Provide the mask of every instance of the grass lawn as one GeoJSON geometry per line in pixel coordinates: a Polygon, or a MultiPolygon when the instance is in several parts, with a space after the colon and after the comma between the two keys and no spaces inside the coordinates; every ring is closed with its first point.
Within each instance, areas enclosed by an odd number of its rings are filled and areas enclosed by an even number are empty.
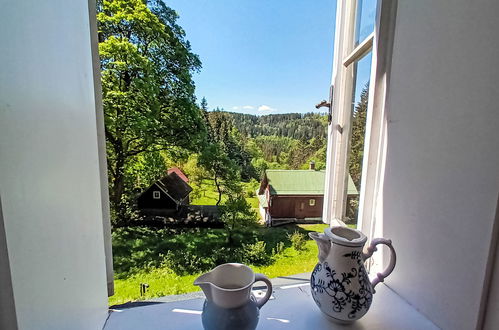
{"type": "MultiPolygon", "coordinates": [[[[115,295],[109,298],[110,305],[168,295],[199,291],[198,287],[192,285],[195,278],[210,269],[216,264],[232,261],[234,254],[226,249],[226,232],[222,229],[197,229],[181,230],[165,229],[155,230],[144,228],[119,228],[113,232],[113,248],[115,272],[115,295]],[[145,296],[140,297],[140,283],[149,283],[149,288],[145,296]],[[174,269],[175,261],[177,266],[185,264],[186,269],[174,269]]],[[[270,228],[258,227],[235,234],[236,244],[243,246],[259,241],[265,242],[265,250],[262,254],[272,257],[268,262],[254,264],[247,262],[256,272],[262,273],[271,278],[312,271],[317,261],[318,250],[314,241],[309,239],[307,233],[313,231],[321,232],[328,226],[322,223],[312,225],[292,225],[270,228]],[[297,231],[307,236],[303,251],[297,251],[292,245],[288,235],[297,231]],[[276,252],[280,245],[281,251],[276,252]]]]}
{"type": "MultiPolygon", "coordinates": [[[[195,191],[192,195],[193,197],[190,203],[193,205],[216,205],[218,198],[218,192],[213,180],[208,179],[204,179],[199,186],[195,186],[195,191]]],[[[242,182],[245,191],[247,195],[246,199],[247,201],[255,211],[258,211],[259,203],[258,198],[252,194],[257,189],[250,183],[246,183],[242,182]]],[[[222,195],[222,204],[225,199],[225,195],[222,195]]]]}
{"type": "MultiPolygon", "coordinates": [[[[193,205],[216,205],[218,198],[218,193],[215,185],[213,180],[204,179],[198,186],[194,186],[195,192],[190,194],[195,197],[189,202],[193,205]]],[[[223,202],[223,197],[222,200],[223,202]]]]}

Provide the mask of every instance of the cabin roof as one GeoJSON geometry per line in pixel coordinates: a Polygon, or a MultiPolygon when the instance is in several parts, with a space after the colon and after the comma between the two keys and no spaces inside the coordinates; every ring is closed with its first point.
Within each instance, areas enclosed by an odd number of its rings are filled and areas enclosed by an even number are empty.
{"type": "Polygon", "coordinates": [[[160,188],[172,198],[177,201],[182,201],[192,191],[192,187],[190,187],[176,172],[172,172],[165,177],[157,181],[155,184],[160,188]]]}
{"type": "Polygon", "coordinates": [[[193,189],[178,175],[174,171],[163,178],[155,182],[148,188],[143,191],[137,198],[139,198],[148,191],[154,186],[156,186],[176,202],[181,203],[189,194],[193,189]]]}
{"type": "Polygon", "coordinates": [[[187,183],[189,182],[189,180],[187,176],[177,167],[171,167],[173,168],[169,168],[167,172],[168,174],[175,173],[184,181],[187,183]]]}
{"type": "MultiPolygon", "coordinates": [[[[270,187],[270,195],[324,195],[325,175],[325,171],[305,170],[266,170],[266,174],[270,187]]],[[[350,195],[358,195],[358,192],[354,184],[352,179],[349,174],[347,194],[350,195]]]]}

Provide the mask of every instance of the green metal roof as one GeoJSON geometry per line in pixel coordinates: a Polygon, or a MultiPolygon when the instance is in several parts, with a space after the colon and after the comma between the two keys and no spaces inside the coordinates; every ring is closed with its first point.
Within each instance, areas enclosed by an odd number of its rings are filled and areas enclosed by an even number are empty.
{"type": "MultiPolygon", "coordinates": [[[[270,193],[273,195],[320,195],[324,194],[325,176],[325,171],[305,170],[267,170],[266,175],[269,181],[270,187],[270,193]]],[[[349,174],[347,194],[352,195],[358,195],[358,192],[354,184],[352,179],[349,174]]]]}

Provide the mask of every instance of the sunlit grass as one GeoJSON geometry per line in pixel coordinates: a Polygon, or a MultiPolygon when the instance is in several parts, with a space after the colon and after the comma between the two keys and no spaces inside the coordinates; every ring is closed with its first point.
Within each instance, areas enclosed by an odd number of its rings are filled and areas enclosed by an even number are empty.
{"type": "MultiPolygon", "coordinates": [[[[190,203],[193,205],[216,205],[218,198],[218,192],[213,180],[208,179],[204,179],[199,186],[195,186],[195,189],[199,191],[192,194],[193,197],[190,203]]],[[[258,209],[259,205],[259,200],[255,197],[249,197],[249,194],[254,192],[255,189],[248,183],[243,183],[243,187],[245,192],[248,196],[246,199],[253,209],[258,209]]],[[[226,197],[223,193],[222,198],[222,203],[225,201],[226,197]]]]}
{"type": "MultiPolygon", "coordinates": [[[[121,304],[126,302],[146,299],[168,295],[187,293],[200,290],[192,284],[194,279],[203,272],[180,276],[161,263],[152,266],[136,267],[134,271],[116,274],[115,285],[115,295],[109,298],[109,305],[121,304]],[[145,295],[140,297],[140,283],[147,283],[149,287],[145,295]]],[[[204,249],[211,244],[223,244],[223,229],[211,229],[168,237],[162,231],[154,233],[146,229],[140,229],[138,233],[134,233],[135,239],[126,235],[113,235],[116,252],[115,260],[122,261],[117,271],[121,271],[134,264],[141,262],[146,265],[153,264],[154,258],[159,258],[160,254],[153,249],[160,244],[166,248],[177,246],[181,248],[182,244],[201,244],[204,249]],[[131,262],[126,264],[122,264],[128,255],[131,262]],[[146,263],[147,260],[153,260],[146,263]]],[[[275,256],[271,264],[263,266],[249,265],[257,272],[262,273],[270,278],[312,271],[317,261],[317,245],[311,240],[307,240],[304,250],[300,251],[295,250],[291,245],[286,235],[297,230],[305,233],[311,231],[322,231],[328,226],[324,224],[315,224],[313,225],[287,226],[272,228],[260,228],[251,232],[252,237],[265,241],[268,247],[276,246],[280,241],[285,242],[286,246],[281,253],[275,256]]]]}

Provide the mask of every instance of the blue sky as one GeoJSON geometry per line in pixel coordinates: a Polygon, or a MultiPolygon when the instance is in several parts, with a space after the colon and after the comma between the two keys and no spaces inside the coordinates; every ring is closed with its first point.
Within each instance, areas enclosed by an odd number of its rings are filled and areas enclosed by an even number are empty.
{"type": "Polygon", "coordinates": [[[194,76],[198,100],[205,96],[211,109],[219,107],[229,111],[258,114],[319,111],[313,107],[319,101],[328,97],[332,69],[336,0],[289,0],[285,1],[243,0],[166,0],[166,4],[178,12],[180,16],[179,23],[185,30],[194,52],[199,55],[203,65],[202,71],[194,76]]]}

